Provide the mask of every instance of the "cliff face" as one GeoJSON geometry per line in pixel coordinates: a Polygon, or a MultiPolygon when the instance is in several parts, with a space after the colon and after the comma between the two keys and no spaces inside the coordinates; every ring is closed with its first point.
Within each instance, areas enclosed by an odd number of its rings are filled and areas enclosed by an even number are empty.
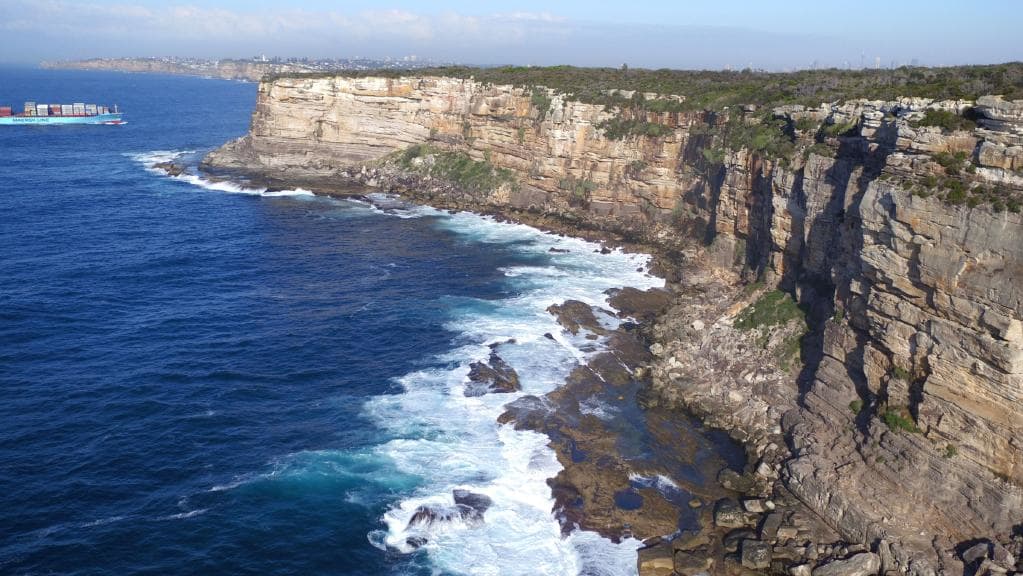
{"type": "MultiPolygon", "coordinates": [[[[424,141],[451,147],[515,174],[518,182],[471,194],[471,202],[480,208],[514,209],[555,215],[584,227],[619,231],[734,277],[759,278],[797,294],[812,310],[814,329],[803,343],[806,368],[774,389],[774,405],[747,380],[729,379],[694,387],[676,369],[692,334],[670,334],[655,374],[655,390],[681,404],[716,403],[722,421],[752,438],[776,436],[780,419],[792,455],[779,471],[791,490],[847,537],[868,543],[895,540],[914,550],[945,550],[960,540],[1006,533],[1023,520],[1023,225],[1019,213],[946,202],[928,191],[927,179],[952,171],[942,163],[957,154],[965,179],[1015,194],[1023,185],[1023,104],[986,96],[977,102],[873,101],[775,109],[800,141],[808,121],[849,129],[786,160],[744,149],[707,154],[717,144],[707,126],[717,120],[708,113],[644,113],[643,121],[669,128],[659,135],[611,139],[599,125],[616,117],[602,106],[571,101],[548,91],[478,84],[470,79],[430,78],[285,78],[261,84],[250,134],[210,154],[205,165],[332,187],[366,171],[361,167],[424,141]],[[980,114],[979,128],[959,132],[913,125],[928,110],[958,113],[971,106],[980,114]]],[[[941,561],[896,549],[901,567],[928,574],[941,561]]]]}

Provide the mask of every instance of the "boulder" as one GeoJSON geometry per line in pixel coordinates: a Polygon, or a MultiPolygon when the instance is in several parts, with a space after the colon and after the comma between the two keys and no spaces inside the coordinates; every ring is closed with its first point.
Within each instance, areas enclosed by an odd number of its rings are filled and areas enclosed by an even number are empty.
{"type": "Polygon", "coordinates": [[[711,554],[705,547],[694,551],[676,551],[674,558],[674,573],[680,576],[695,576],[701,574],[707,574],[714,564],[711,554]]]}
{"type": "Polygon", "coordinates": [[[994,564],[1008,570],[1014,569],[1016,563],[1016,559],[1011,552],[997,542],[993,544],[991,552],[991,558],[994,564]]]}
{"type": "Polygon", "coordinates": [[[983,560],[989,558],[990,542],[984,541],[973,545],[968,548],[962,553],[961,557],[964,562],[969,565],[979,564],[983,560]]]}
{"type": "Polygon", "coordinates": [[[172,162],[161,162],[151,166],[155,169],[162,170],[172,177],[179,176],[185,172],[185,167],[179,164],[172,162]]]}
{"type": "Polygon", "coordinates": [[[552,305],[546,310],[556,317],[559,323],[567,330],[575,336],[582,328],[595,334],[603,335],[608,332],[600,325],[592,308],[586,303],[576,300],[567,300],[560,305],[552,305]]]}
{"type": "Polygon", "coordinates": [[[521,390],[518,373],[500,357],[492,351],[488,362],[475,362],[470,365],[469,380],[464,389],[464,395],[470,397],[480,396],[489,393],[511,393],[521,390]]]}
{"type": "Polygon", "coordinates": [[[748,499],[744,499],[742,502],[743,507],[746,511],[756,513],[765,513],[774,510],[775,506],[773,502],[770,500],[755,498],[748,499]]]}
{"type": "Polygon", "coordinates": [[[713,518],[715,526],[723,528],[738,528],[747,526],[746,515],[735,500],[724,498],[717,502],[714,509],[713,518]]]}
{"type": "Polygon", "coordinates": [[[655,288],[643,291],[632,287],[627,287],[619,290],[610,291],[609,304],[618,311],[621,316],[633,317],[641,321],[648,321],[655,318],[666,310],[671,303],[672,299],[671,293],[663,289],[655,288]]]}
{"type": "Polygon", "coordinates": [[[708,536],[702,531],[684,530],[677,537],[672,540],[672,546],[675,551],[690,551],[699,548],[708,544],[709,540],[708,536]]]}
{"type": "Polygon", "coordinates": [[[835,560],[825,565],[819,566],[812,571],[812,576],[872,576],[877,574],[880,568],[880,559],[877,554],[867,552],[857,554],[845,559],[835,560]]]}
{"type": "Polygon", "coordinates": [[[742,541],[750,539],[756,539],[756,532],[748,528],[741,528],[739,529],[733,530],[724,536],[723,541],[723,547],[726,552],[732,553],[737,552],[742,541]]]}
{"type": "Polygon", "coordinates": [[[546,399],[531,395],[525,395],[505,405],[505,412],[498,417],[498,424],[505,424],[514,423],[515,430],[543,430],[553,411],[552,407],[546,399]]]}
{"type": "Polygon", "coordinates": [[[759,528],[760,538],[767,540],[772,540],[776,538],[782,523],[784,516],[781,512],[773,512],[764,516],[759,528]]]}
{"type": "Polygon", "coordinates": [[[642,548],[638,551],[638,560],[639,576],[672,576],[674,569],[674,565],[673,552],[671,547],[663,543],[659,543],[655,545],[642,548]]]}
{"type": "Polygon", "coordinates": [[[761,570],[770,567],[772,556],[772,548],[768,543],[760,540],[747,539],[742,541],[740,546],[741,562],[744,567],[755,570],[761,570]]]}
{"type": "Polygon", "coordinates": [[[475,511],[481,516],[492,504],[492,499],[488,496],[461,489],[454,489],[453,495],[456,505],[465,506],[470,508],[475,511]]]}
{"type": "Polygon", "coordinates": [[[726,489],[741,493],[751,491],[755,484],[754,480],[748,476],[740,474],[730,468],[724,468],[717,474],[717,482],[726,489]]]}
{"type": "MultiPolygon", "coordinates": [[[[438,523],[460,520],[469,525],[478,525],[483,523],[484,513],[492,504],[492,500],[487,496],[462,489],[453,490],[454,506],[436,505],[421,505],[415,510],[408,523],[407,529],[418,529],[427,528],[438,523]]],[[[419,544],[414,547],[423,545],[419,544]]]]}

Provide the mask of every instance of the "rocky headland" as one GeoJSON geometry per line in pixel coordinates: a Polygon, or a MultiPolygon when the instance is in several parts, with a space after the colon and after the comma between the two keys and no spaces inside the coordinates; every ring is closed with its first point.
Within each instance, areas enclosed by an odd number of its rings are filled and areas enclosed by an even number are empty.
{"type": "Polygon", "coordinates": [[[268,74],[285,73],[294,73],[308,71],[304,66],[282,63],[275,63],[244,60],[195,61],[161,58],[97,58],[82,60],[55,60],[42,62],[40,66],[45,69],[98,70],[139,73],[150,73],[197,76],[235,80],[258,81],[268,74]]]}
{"type": "MultiPolygon", "coordinates": [[[[618,300],[620,313],[643,321],[607,335],[612,351],[578,370],[552,398],[525,398],[510,406],[504,421],[549,432],[566,470],[551,482],[566,521],[620,535],[627,529],[644,537],[659,534],[640,554],[640,574],[756,573],[829,574],[1012,574],[1023,569],[1023,432],[1023,101],[1000,97],[852,99],[816,104],[738,105],[709,109],[686,105],[686,96],[607,89],[605,102],[588,101],[563,90],[439,75],[379,77],[278,77],[261,82],[249,134],[209,154],[202,167],[209,172],[340,195],[382,190],[440,207],[493,213],[551,229],[644,248],[655,253],[670,290],[640,305],[618,300]],[[681,510],[640,513],[615,491],[647,494],[647,486],[627,486],[630,462],[610,459],[595,467],[573,461],[573,449],[592,450],[601,443],[601,431],[573,426],[573,395],[599,383],[636,400],[654,429],[671,430],[662,419],[695,416],[746,445],[746,470],[720,473],[717,485],[694,498],[698,528],[669,533],[681,510]],[[583,518],[568,503],[602,501],[583,518]]],[[[493,360],[476,368],[482,390],[514,389],[513,368],[493,360]]],[[[554,310],[567,329],[594,329],[585,312],[568,303],[554,310]]]]}

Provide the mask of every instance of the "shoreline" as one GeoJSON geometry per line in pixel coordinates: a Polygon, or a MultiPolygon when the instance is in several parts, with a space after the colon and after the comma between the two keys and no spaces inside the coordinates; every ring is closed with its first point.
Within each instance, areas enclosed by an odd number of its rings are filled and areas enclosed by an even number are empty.
{"type": "MultiPolygon", "coordinates": [[[[653,519],[642,518],[634,525],[665,527],[672,505],[678,513],[676,529],[637,535],[632,520],[643,516],[621,508],[617,499],[607,499],[607,486],[578,480],[595,472],[578,458],[579,435],[564,434],[563,421],[552,427],[529,417],[528,403],[549,399],[527,399],[525,412],[510,403],[499,421],[546,433],[564,469],[548,482],[557,505],[553,511],[567,534],[574,528],[593,531],[612,540],[641,535],[645,546],[638,553],[639,575],[672,573],[667,567],[679,574],[707,572],[726,574],[744,570],[809,570],[819,559],[872,554],[862,545],[847,543],[785,488],[778,475],[781,462],[790,456],[780,430],[755,431],[732,422],[722,413],[727,407],[664,399],[654,385],[653,374],[663,371],[659,352],[667,343],[660,329],[670,323],[680,295],[693,287],[684,278],[688,272],[699,278],[711,273],[709,268],[683,262],[672,248],[626,239],[616,232],[564,221],[555,215],[508,208],[483,210],[452,199],[453,183],[424,180],[421,176],[388,168],[364,169],[349,177],[333,180],[293,178],[233,170],[212,170],[200,164],[202,175],[215,181],[241,178],[249,185],[274,190],[301,188],[327,197],[364,199],[373,192],[393,193],[404,200],[444,210],[462,210],[530,226],[549,233],[585,239],[609,247],[647,254],[652,258],[649,273],[665,279],[666,302],[652,314],[649,307],[613,307],[620,318],[638,315],[626,334],[613,334],[602,357],[613,356],[629,375],[639,373],[631,398],[642,414],[657,412],[672,424],[695,422],[723,433],[742,447],[744,464],[739,469],[721,470],[699,490],[690,492],[689,501],[664,504],[663,490],[653,519]],[[572,501],[600,503],[602,514],[579,514],[572,501]],[[803,538],[802,545],[787,537],[781,555],[771,553],[772,543],[780,545],[778,532],[803,538]],[[635,340],[623,345],[623,336],[637,336],[644,344],[642,352],[636,352],[635,340]],[[619,362],[624,355],[632,362],[619,362]]],[[[593,380],[579,375],[588,371],[607,388],[607,366],[600,367],[600,358],[578,367],[566,382],[546,396],[561,400],[575,388],[592,388],[593,380]]],[[[641,486],[628,477],[623,485],[620,471],[610,483],[616,496],[626,492],[657,501],[657,486],[641,486]]],[[[741,282],[732,277],[725,285],[733,290],[731,307],[744,302],[735,295],[741,282]]],[[[614,436],[605,434],[602,439],[613,447],[614,436]]]]}

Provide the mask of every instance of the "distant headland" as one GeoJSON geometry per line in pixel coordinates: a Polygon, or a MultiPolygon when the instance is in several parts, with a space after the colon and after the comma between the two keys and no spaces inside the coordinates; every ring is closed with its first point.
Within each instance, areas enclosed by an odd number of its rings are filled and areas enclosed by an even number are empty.
{"type": "Polygon", "coordinates": [[[399,58],[376,59],[364,58],[314,59],[306,58],[285,58],[260,56],[247,59],[215,59],[168,57],[96,58],[77,60],[50,60],[41,62],[39,67],[47,69],[103,70],[127,72],[171,74],[239,80],[256,81],[269,74],[318,73],[367,70],[415,69],[439,65],[436,61],[422,60],[413,55],[399,58]]]}

